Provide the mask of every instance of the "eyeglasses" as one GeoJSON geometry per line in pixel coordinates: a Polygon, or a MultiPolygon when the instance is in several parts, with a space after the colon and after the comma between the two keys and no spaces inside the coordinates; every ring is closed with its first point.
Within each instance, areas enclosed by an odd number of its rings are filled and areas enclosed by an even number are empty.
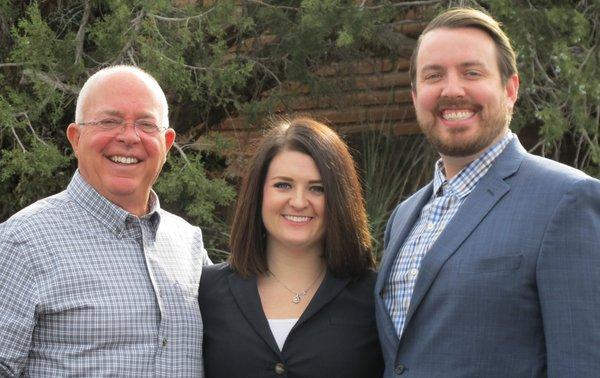
{"type": "MultiPolygon", "coordinates": [[[[115,130],[118,128],[124,128],[129,122],[122,119],[105,119],[99,121],[81,122],[76,124],[83,126],[93,126],[97,127],[102,130],[109,131],[115,130]]],[[[138,120],[133,122],[133,127],[136,132],[141,131],[146,134],[155,134],[164,131],[164,128],[159,126],[155,123],[151,121],[143,120],[138,120]]]]}

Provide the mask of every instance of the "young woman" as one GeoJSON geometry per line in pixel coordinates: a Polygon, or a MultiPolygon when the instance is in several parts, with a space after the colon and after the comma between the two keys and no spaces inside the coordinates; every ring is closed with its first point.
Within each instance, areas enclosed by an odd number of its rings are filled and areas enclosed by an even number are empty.
{"type": "Polygon", "coordinates": [[[263,377],[284,375],[288,377],[381,377],[383,364],[375,325],[373,290],[375,276],[370,237],[361,189],[353,161],[344,142],[327,126],[307,118],[283,122],[264,136],[250,164],[239,195],[231,235],[231,254],[228,262],[205,268],[201,277],[199,300],[204,326],[204,363],[207,378],[263,377]]]}

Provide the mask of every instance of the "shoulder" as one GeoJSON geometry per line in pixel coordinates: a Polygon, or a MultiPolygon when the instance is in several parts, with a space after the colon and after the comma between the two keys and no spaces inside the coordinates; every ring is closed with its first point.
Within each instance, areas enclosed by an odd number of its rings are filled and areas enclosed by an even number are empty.
{"type": "Polygon", "coordinates": [[[590,176],[579,170],[553,160],[527,153],[517,174],[508,180],[519,184],[529,193],[539,194],[539,197],[544,199],[555,198],[556,201],[563,196],[571,194],[580,194],[593,193],[592,198],[600,191],[600,181],[590,176]]]}
{"type": "Polygon", "coordinates": [[[201,288],[203,284],[204,285],[211,286],[221,281],[226,281],[230,275],[235,274],[227,262],[217,264],[204,266],[202,270],[201,283],[201,288]]]}
{"type": "Polygon", "coordinates": [[[190,231],[197,232],[201,232],[199,227],[195,226],[191,224],[183,218],[179,216],[165,210],[161,208],[158,212],[159,212],[161,219],[161,223],[163,223],[180,230],[184,232],[188,232],[190,231]]]}
{"type": "Polygon", "coordinates": [[[533,175],[533,177],[542,180],[552,180],[557,183],[571,184],[586,179],[591,179],[597,181],[578,169],[569,166],[550,159],[528,153],[525,156],[521,169],[529,175],[533,175]]]}
{"type": "Polygon", "coordinates": [[[355,280],[349,282],[346,289],[351,291],[358,295],[363,296],[372,297],[377,275],[376,271],[369,269],[359,278],[355,280]]]}
{"type": "Polygon", "coordinates": [[[24,242],[29,240],[50,230],[55,232],[58,223],[64,222],[66,219],[70,202],[72,202],[66,191],[41,199],[17,212],[7,220],[0,224],[0,241],[5,242],[24,242]]]}

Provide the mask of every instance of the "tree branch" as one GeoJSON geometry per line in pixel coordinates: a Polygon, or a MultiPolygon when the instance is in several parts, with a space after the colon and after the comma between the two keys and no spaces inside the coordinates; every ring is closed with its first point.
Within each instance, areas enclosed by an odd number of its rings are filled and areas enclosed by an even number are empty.
{"type": "Polygon", "coordinates": [[[37,79],[61,91],[62,92],[77,95],[79,92],[79,88],[74,87],[67,84],[63,83],[55,78],[50,77],[47,73],[31,70],[33,69],[24,69],[23,72],[24,75],[37,79]]]}
{"type": "Polygon", "coordinates": [[[27,124],[30,130],[36,139],[42,143],[42,144],[47,145],[47,143],[42,139],[38,136],[33,127],[30,121],[26,112],[22,112],[15,115],[17,117],[21,116],[25,118],[27,124]]]}
{"type": "Polygon", "coordinates": [[[148,13],[148,16],[152,17],[158,20],[169,22],[181,22],[185,21],[186,23],[194,19],[198,19],[202,18],[214,10],[215,7],[213,7],[208,10],[207,11],[197,15],[187,17],[177,18],[171,17],[167,17],[150,13],[148,13]]]}
{"type": "Polygon", "coordinates": [[[388,4],[383,5],[367,6],[362,8],[372,10],[376,9],[380,9],[386,7],[408,7],[412,6],[429,5],[440,3],[443,1],[441,0],[422,0],[418,1],[410,1],[398,3],[388,4]]]}
{"type": "Polygon", "coordinates": [[[27,64],[26,62],[22,62],[12,63],[9,62],[5,63],[0,63],[0,68],[3,67],[19,67],[23,66],[27,64]]]}
{"type": "MultiPolygon", "coordinates": [[[[139,30],[141,22],[145,15],[146,14],[144,10],[140,10],[137,14],[135,18],[131,20],[130,24],[131,24],[130,28],[133,32],[137,32],[139,30]]],[[[127,54],[130,49],[131,49],[132,45],[132,40],[128,39],[121,51],[118,53],[117,57],[112,64],[116,64],[120,62],[123,55],[127,54]]]]}
{"type": "Polygon", "coordinates": [[[299,11],[299,8],[295,7],[286,6],[280,5],[276,5],[270,4],[260,0],[247,0],[247,2],[252,3],[253,3],[271,8],[278,9],[285,9],[290,10],[299,11]]]}
{"type": "Polygon", "coordinates": [[[176,141],[175,143],[174,141],[173,146],[179,153],[182,157],[186,163],[187,164],[189,164],[189,161],[185,153],[181,147],[180,147],[176,141]]]}
{"type": "Polygon", "coordinates": [[[85,0],[84,9],[81,22],[76,36],[76,40],[75,65],[81,60],[83,51],[85,35],[85,29],[90,17],[92,5],[91,0],[85,0]]]}
{"type": "Polygon", "coordinates": [[[17,134],[14,128],[14,127],[11,126],[10,128],[16,140],[20,146],[23,152],[27,152],[27,151],[17,134]]]}

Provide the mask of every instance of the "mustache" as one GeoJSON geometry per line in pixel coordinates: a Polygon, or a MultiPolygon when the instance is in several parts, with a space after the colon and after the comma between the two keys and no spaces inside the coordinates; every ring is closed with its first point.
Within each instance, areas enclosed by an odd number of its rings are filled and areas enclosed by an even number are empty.
{"type": "Polygon", "coordinates": [[[435,107],[435,111],[439,112],[443,109],[471,109],[476,111],[481,110],[482,106],[473,101],[466,99],[461,99],[442,97],[437,102],[435,107]]]}

